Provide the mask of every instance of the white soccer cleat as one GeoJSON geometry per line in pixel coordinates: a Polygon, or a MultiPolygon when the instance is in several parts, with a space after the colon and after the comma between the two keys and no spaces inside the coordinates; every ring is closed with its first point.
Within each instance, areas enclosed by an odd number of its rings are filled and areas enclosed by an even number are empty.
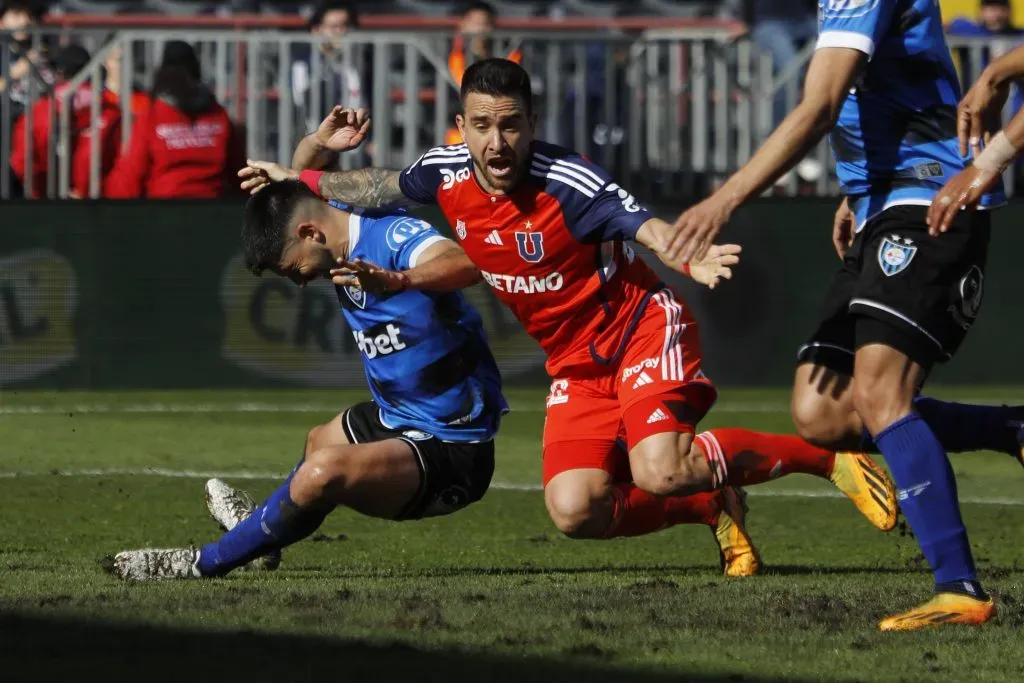
{"type": "Polygon", "coordinates": [[[106,569],[111,573],[126,581],[144,581],[174,579],[195,579],[202,578],[198,569],[199,549],[194,547],[171,549],[154,549],[150,548],[120,552],[112,558],[107,558],[106,569]]]}
{"type": "MultiPolygon", "coordinates": [[[[235,489],[222,480],[214,478],[207,481],[205,486],[207,507],[211,517],[225,531],[229,531],[242,521],[251,515],[256,508],[256,504],[248,493],[240,489],[235,489]]],[[[276,570],[281,562],[281,551],[275,551],[269,554],[251,561],[243,568],[253,570],[276,570]]]]}
{"type": "Polygon", "coordinates": [[[222,480],[214,478],[207,481],[205,486],[207,507],[210,515],[224,531],[229,531],[251,514],[256,506],[252,498],[243,490],[235,489],[222,480]]]}

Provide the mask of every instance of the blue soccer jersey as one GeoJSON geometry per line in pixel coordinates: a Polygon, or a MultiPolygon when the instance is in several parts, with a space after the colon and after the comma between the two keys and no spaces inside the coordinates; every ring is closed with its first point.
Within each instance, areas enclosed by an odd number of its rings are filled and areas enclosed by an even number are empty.
{"type": "MultiPolygon", "coordinates": [[[[353,287],[336,287],[342,311],[362,355],[370,391],[381,412],[381,421],[387,426],[416,428],[446,441],[484,441],[493,437],[508,406],[502,394],[500,372],[489,349],[480,316],[460,293],[436,293],[414,290],[376,295],[353,287]]],[[[349,225],[349,258],[365,260],[386,269],[399,271],[413,268],[426,249],[444,239],[430,224],[406,214],[377,217],[353,212],[349,225]]]]}
{"type": "MultiPolygon", "coordinates": [[[[956,131],[956,111],[962,92],[944,36],[939,5],[936,0],[819,0],[820,33],[816,48],[851,48],[867,54],[869,61],[841,109],[838,123],[830,137],[837,164],[837,176],[857,218],[858,231],[866,221],[890,206],[911,204],[927,205],[947,181],[972,161],[960,157],[956,131]]],[[[1006,202],[1001,184],[982,198],[981,207],[990,207],[1006,202]]]]}

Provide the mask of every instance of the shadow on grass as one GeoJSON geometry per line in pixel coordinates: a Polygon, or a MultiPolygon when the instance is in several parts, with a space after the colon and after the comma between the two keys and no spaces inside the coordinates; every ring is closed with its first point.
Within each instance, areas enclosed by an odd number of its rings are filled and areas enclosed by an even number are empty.
{"type": "MultiPolygon", "coordinates": [[[[585,575],[619,575],[631,577],[635,574],[648,574],[652,577],[693,576],[713,578],[722,576],[716,566],[696,565],[626,565],[578,567],[574,566],[517,566],[480,567],[466,566],[384,569],[357,569],[345,568],[332,571],[331,576],[344,579],[381,578],[433,578],[456,577],[526,576],[585,575]]],[[[864,565],[860,566],[813,566],[778,564],[767,564],[761,572],[765,575],[794,576],[807,575],[846,575],[911,574],[924,569],[864,565]]],[[[287,572],[296,576],[320,576],[331,570],[321,564],[306,563],[289,565],[287,572]]]]}
{"type": "Polygon", "coordinates": [[[372,645],[356,641],[310,636],[217,632],[92,621],[21,613],[0,613],[0,679],[6,682],[21,681],[123,680],[166,681],[212,680],[261,681],[320,680],[320,676],[348,682],[451,683],[455,681],[533,683],[544,681],[602,683],[620,683],[624,680],[641,683],[752,681],[765,682],[776,679],[746,677],[738,674],[698,675],[623,670],[598,661],[600,652],[569,653],[565,659],[492,655],[475,651],[444,650],[422,651],[403,644],[372,645]]]}

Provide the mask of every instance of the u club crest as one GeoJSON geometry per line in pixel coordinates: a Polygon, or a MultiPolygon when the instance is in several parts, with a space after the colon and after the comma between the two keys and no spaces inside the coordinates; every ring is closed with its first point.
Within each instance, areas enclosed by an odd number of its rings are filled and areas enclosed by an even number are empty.
{"type": "Polygon", "coordinates": [[[878,253],[878,262],[884,274],[889,277],[896,275],[906,269],[913,259],[918,249],[909,238],[903,238],[897,235],[892,235],[881,242],[878,253]]]}

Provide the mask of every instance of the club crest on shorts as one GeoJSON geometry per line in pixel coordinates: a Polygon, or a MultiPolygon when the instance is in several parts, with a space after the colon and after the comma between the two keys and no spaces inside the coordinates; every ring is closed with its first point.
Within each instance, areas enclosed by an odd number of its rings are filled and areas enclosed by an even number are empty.
{"type": "Polygon", "coordinates": [[[878,255],[879,264],[884,274],[891,277],[905,270],[911,262],[918,249],[909,238],[903,238],[897,235],[892,235],[883,240],[879,248],[878,255]]]}
{"type": "Polygon", "coordinates": [[[455,230],[460,240],[464,240],[467,234],[467,230],[466,223],[461,219],[456,222],[455,230]]]}

